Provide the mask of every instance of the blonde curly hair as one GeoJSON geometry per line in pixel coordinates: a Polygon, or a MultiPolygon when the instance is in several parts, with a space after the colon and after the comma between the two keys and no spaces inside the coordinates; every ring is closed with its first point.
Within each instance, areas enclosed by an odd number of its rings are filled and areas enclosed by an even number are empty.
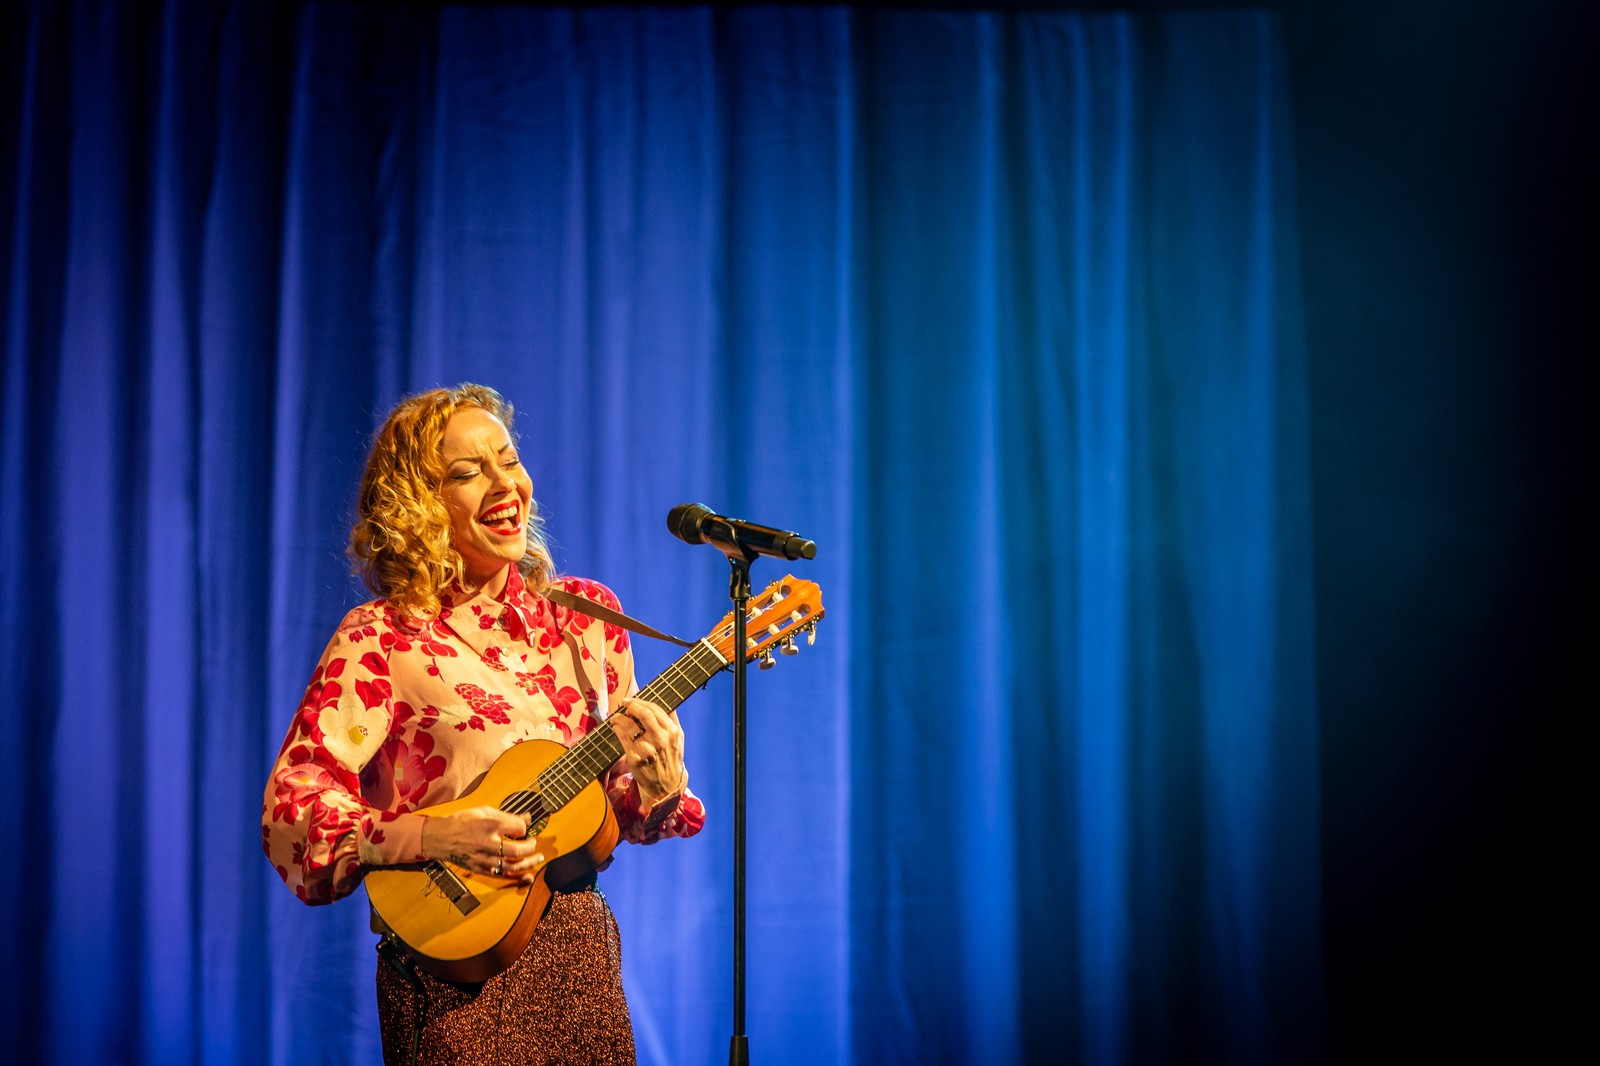
{"type": "MultiPolygon", "coordinates": [[[[493,388],[465,382],[453,388],[436,389],[402,399],[375,434],[362,479],[357,504],[358,518],[351,530],[348,553],[367,586],[402,613],[420,619],[438,615],[442,594],[465,574],[464,561],[452,545],[450,520],[441,492],[447,474],[441,447],[446,424],[455,411],[478,407],[499,419],[510,429],[514,409],[493,388]]],[[[526,550],[518,568],[531,588],[543,592],[554,574],[549,551],[541,532],[542,523],[536,503],[530,507],[526,525],[526,550]]]]}

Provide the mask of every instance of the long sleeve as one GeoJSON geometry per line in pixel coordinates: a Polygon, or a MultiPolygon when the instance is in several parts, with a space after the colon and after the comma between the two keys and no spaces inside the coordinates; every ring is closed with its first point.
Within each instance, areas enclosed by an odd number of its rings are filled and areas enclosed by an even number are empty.
{"type": "Polygon", "coordinates": [[[395,716],[388,662],[371,624],[373,612],[357,609],[330,642],[312,676],[268,780],[262,814],[263,848],[281,877],[304,903],[327,903],[352,893],[360,881],[362,864],[421,861],[421,816],[373,806],[362,796],[362,775],[388,738],[395,716]]]}

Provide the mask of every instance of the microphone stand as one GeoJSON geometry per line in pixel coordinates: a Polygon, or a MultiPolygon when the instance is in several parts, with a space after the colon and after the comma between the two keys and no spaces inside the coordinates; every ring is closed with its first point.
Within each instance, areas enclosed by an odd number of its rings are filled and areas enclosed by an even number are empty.
{"type": "Polygon", "coordinates": [[[731,665],[734,672],[734,943],[734,1029],[730,1049],[730,1066],[748,1066],[749,1056],[745,1026],[746,762],[746,661],[750,646],[747,634],[747,616],[751,595],[750,566],[760,553],[789,558],[815,558],[815,545],[796,534],[717,515],[703,504],[682,504],[671,509],[666,520],[670,533],[689,544],[713,543],[728,559],[732,572],[730,578],[735,653],[731,665]]]}
{"type": "Polygon", "coordinates": [[[733,950],[734,972],[734,1030],[730,1045],[729,1066],[749,1066],[749,1052],[745,1026],[745,996],[744,979],[745,961],[746,743],[746,707],[747,611],[751,593],[750,568],[756,554],[746,549],[717,542],[717,546],[727,557],[731,566],[730,591],[733,607],[735,653],[733,659],[734,738],[733,743],[734,778],[734,927],[733,950]]]}

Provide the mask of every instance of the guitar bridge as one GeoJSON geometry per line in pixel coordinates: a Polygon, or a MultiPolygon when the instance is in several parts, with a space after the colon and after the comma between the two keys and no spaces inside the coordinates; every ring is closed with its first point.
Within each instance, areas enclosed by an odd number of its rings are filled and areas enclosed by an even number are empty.
{"type": "Polygon", "coordinates": [[[463,915],[468,914],[479,905],[479,901],[450,868],[437,861],[430,861],[424,870],[430,880],[458,910],[463,915]]]}

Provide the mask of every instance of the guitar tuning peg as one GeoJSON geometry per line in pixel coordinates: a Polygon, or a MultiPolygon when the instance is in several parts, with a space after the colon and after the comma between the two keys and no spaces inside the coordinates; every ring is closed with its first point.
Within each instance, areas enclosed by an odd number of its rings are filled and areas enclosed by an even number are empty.
{"type": "Polygon", "coordinates": [[[807,629],[807,642],[808,646],[814,646],[816,635],[815,625],[807,629]]]}
{"type": "Polygon", "coordinates": [[[793,656],[798,654],[798,648],[796,647],[792,636],[785,638],[780,644],[780,650],[783,655],[788,656],[793,656]]]}
{"type": "Polygon", "coordinates": [[[765,670],[772,668],[775,664],[775,659],[769,650],[761,655],[758,661],[758,669],[765,670]]]}

